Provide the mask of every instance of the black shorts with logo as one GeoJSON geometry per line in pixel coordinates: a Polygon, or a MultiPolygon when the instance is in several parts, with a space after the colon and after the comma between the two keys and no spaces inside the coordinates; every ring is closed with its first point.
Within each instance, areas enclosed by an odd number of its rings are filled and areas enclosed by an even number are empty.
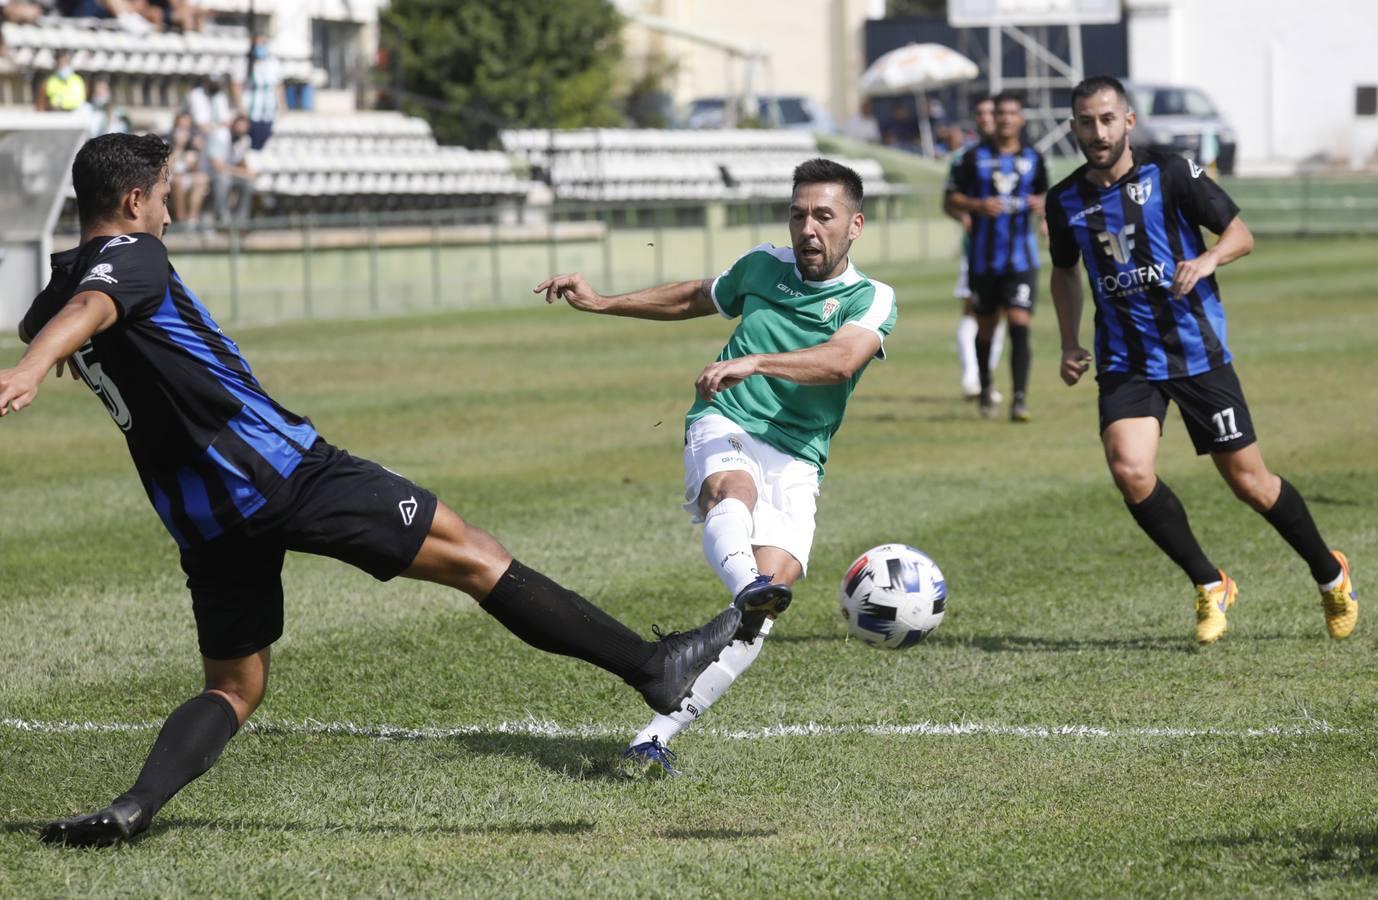
{"type": "Polygon", "coordinates": [[[183,549],[180,560],[191,592],[201,654],[212,659],[233,659],[249,655],[274,643],[283,632],[283,597],[281,571],[286,550],[332,557],[357,567],[385,582],[409,568],[429,531],[438,504],[435,495],[375,463],[355,456],[318,439],[292,474],[258,511],[235,529],[211,541],[183,549]]]}
{"type": "Polygon", "coordinates": [[[1150,381],[1140,374],[1105,372],[1098,375],[1100,428],[1102,432],[1113,422],[1121,419],[1153,416],[1159,421],[1161,433],[1169,399],[1177,404],[1198,455],[1242,449],[1257,441],[1241,385],[1230,363],[1199,375],[1165,380],[1150,381]]]}
{"type": "Polygon", "coordinates": [[[971,275],[969,280],[972,293],[973,312],[978,315],[993,315],[1003,308],[1027,310],[1032,315],[1036,300],[1038,269],[1000,275],[971,275]]]}

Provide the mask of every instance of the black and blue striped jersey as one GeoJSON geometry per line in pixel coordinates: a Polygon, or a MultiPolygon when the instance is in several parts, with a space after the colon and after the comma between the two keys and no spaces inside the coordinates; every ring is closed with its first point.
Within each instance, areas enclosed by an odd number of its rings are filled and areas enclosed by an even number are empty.
{"type": "Polygon", "coordinates": [[[1113,185],[1102,188],[1087,181],[1085,164],[1051,190],[1046,204],[1053,265],[1065,268],[1084,260],[1095,304],[1095,354],[1098,372],[1138,373],[1153,381],[1197,375],[1228,364],[1232,358],[1226,342],[1226,321],[1215,277],[1201,279],[1190,293],[1176,300],[1170,290],[1178,262],[1195,258],[1207,251],[1200,226],[1221,234],[1238,213],[1238,206],[1194,163],[1172,153],[1135,152],[1133,168],[1113,185]]]}
{"type": "Polygon", "coordinates": [[[1038,269],[1039,263],[1036,229],[1039,218],[1029,210],[1029,196],[1044,194],[1048,189],[1048,178],[1043,157],[1034,147],[1022,144],[1016,152],[1002,154],[992,142],[986,141],[967,148],[949,179],[947,189],[974,199],[1000,197],[1006,210],[998,216],[973,215],[967,252],[969,269],[972,276],[1013,274],[1038,269]]]}
{"type": "Polygon", "coordinates": [[[52,257],[52,280],[30,307],[22,325],[33,336],[74,296],[90,290],[110,295],[119,311],[117,324],[94,336],[72,360],[84,381],[102,401],[123,434],[150,501],[180,547],[210,541],[254,514],[293,471],[318,436],[310,421],[279,406],[262,388],[239,350],[169,263],[166,248],[156,236],[142,233],[99,237],[52,257]]]}

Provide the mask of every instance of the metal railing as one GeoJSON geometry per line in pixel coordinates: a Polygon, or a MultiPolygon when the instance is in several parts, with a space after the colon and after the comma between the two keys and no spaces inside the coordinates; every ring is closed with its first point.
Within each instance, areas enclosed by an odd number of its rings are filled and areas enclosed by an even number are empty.
{"type": "MultiPolygon", "coordinates": [[[[295,215],[254,221],[249,231],[169,234],[172,262],[218,317],[228,322],[269,322],[303,318],[363,316],[464,308],[517,307],[531,303],[531,288],[548,274],[579,270],[602,292],[620,292],[667,281],[697,279],[717,274],[748,248],[767,241],[783,245],[788,239],[784,202],[564,203],[540,209],[518,207],[295,215]]],[[[1378,178],[1306,176],[1286,179],[1224,179],[1254,233],[1262,235],[1378,234],[1378,178]]],[[[961,234],[939,211],[940,196],[934,189],[867,201],[867,227],[852,256],[861,268],[955,258],[961,234]]]]}

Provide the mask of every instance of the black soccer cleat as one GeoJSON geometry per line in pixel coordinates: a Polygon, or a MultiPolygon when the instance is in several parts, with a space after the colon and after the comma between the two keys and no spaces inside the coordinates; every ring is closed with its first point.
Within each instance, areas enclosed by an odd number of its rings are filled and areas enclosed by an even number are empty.
{"type": "Polygon", "coordinates": [[[690,631],[661,634],[655,655],[646,663],[644,670],[649,676],[648,680],[636,686],[650,707],[657,712],[667,715],[678,710],[691,691],[694,682],[731,642],[741,622],[741,611],[734,606],[730,606],[706,624],[690,631]]]}
{"type": "Polygon", "coordinates": [[[121,841],[128,841],[147,829],[151,819],[133,799],[119,799],[106,808],[90,814],[52,822],[42,828],[39,834],[40,842],[76,847],[107,847],[121,841]]]}
{"type": "Polygon", "coordinates": [[[740,591],[734,601],[734,605],[743,612],[742,622],[734,638],[748,643],[756,639],[767,615],[774,617],[786,610],[792,601],[792,590],[789,585],[772,583],[770,575],[762,575],[740,591]]]}

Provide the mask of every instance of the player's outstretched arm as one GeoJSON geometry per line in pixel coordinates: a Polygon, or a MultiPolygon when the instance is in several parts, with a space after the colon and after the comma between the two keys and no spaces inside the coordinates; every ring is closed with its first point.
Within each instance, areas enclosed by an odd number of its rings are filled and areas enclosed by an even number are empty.
{"type": "Polygon", "coordinates": [[[1050,282],[1050,288],[1056,310],[1061,338],[1060,378],[1069,386],[1076,384],[1088,369],[1092,356],[1079,342],[1079,334],[1083,303],[1083,290],[1076,266],[1066,267],[1053,266],[1050,282]]]}
{"type": "Polygon", "coordinates": [[[533,293],[544,293],[547,304],[562,298],[573,308],[585,311],[655,320],[679,320],[709,315],[717,311],[711,296],[712,279],[670,283],[627,294],[608,297],[595,292],[579,273],[553,276],[534,287],[533,293]]]}
{"type": "Polygon", "coordinates": [[[96,291],[87,291],[74,296],[36,335],[18,364],[12,369],[0,370],[0,416],[20,411],[32,403],[48,370],[68,359],[94,335],[107,329],[118,321],[118,309],[110,296],[96,291]]]}
{"type": "Polygon", "coordinates": [[[848,380],[881,349],[882,337],[867,327],[848,324],[841,328],[827,341],[813,347],[783,353],[757,354],[715,362],[706,367],[696,381],[696,392],[705,401],[755,375],[765,375],[804,385],[836,384],[848,380]]]}

